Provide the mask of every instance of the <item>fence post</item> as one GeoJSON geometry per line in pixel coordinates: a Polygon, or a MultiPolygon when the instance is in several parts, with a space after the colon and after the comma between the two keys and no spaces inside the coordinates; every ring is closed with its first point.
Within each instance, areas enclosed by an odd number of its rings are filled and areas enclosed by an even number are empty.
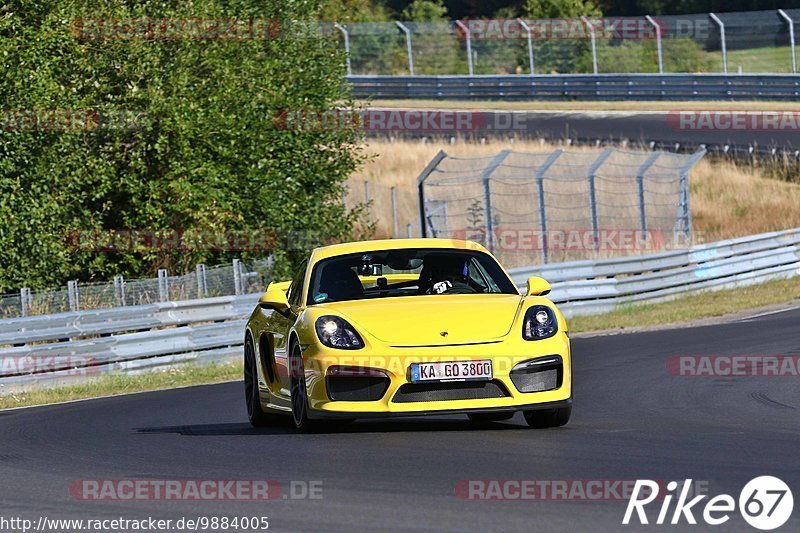
{"type": "Polygon", "coordinates": [[[589,197],[591,220],[593,239],[593,249],[597,251],[599,243],[599,227],[596,196],[596,174],[599,169],[606,160],[615,150],[611,148],[607,148],[596,159],[589,168],[587,173],[589,189],[589,197]]]}
{"type": "Polygon", "coordinates": [[[687,245],[691,245],[693,237],[692,232],[692,221],[690,205],[690,201],[688,177],[689,172],[706,153],[706,148],[701,148],[691,155],[687,161],[679,171],[680,179],[680,191],[681,195],[679,209],[677,214],[676,227],[676,233],[681,230],[686,240],[687,245]]]}
{"type": "Polygon", "coordinates": [[[425,205],[424,182],[438,165],[447,155],[443,150],[440,150],[422,171],[417,179],[417,183],[419,203],[420,222],[421,234],[423,238],[427,237],[427,222],[425,205]]]}
{"type": "Polygon", "coordinates": [[[159,300],[161,302],[167,302],[169,299],[168,271],[165,269],[158,269],[158,278],[159,300]]]}
{"type": "Polygon", "coordinates": [[[471,42],[471,34],[469,28],[460,20],[456,20],[455,22],[458,27],[465,33],[467,50],[468,62],[468,71],[470,76],[474,75],[473,74],[473,62],[471,42]]]}
{"type": "Polygon", "coordinates": [[[347,75],[350,76],[352,75],[351,61],[350,56],[350,50],[349,35],[347,31],[343,26],[338,23],[334,23],[334,27],[340,31],[343,35],[346,57],[346,63],[347,75]]]}
{"type": "Polygon", "coordinates": [[[78,289],[78,285],[77,281],[68,281],[67,285],[69,306],[71,311],[75,312],[80,310],[79,295],[78,289]]]}
{"type": "Polygon", "coordinates": [[[206,269],[205,264],[196,264],[196,273],[198,294],[198,298],[205,298],[207,293],[207,288],[206,269]]]}
{"type": "Polygon", "coordinates": [[[557,150],[550,154],[543,164],[535,171],[535,178],[537,183],[538,195],[538,204],[540,220],[540,228],[542,235],[541,243],[542,247],[542,253],[543,263],[548,263],[548,238],[547,234],[548,230],[546,210],[544,184],[545,175],[549,168],[553,165],[563,152],[562,148],[557,150]]]}
{"type": "Polygon", "coordinates": [[[240,263],[240,259],[233,259],[233,264],[234,290],[235,295],[240,295],[242,292],[242,284],[240,263]]]}
{"type": "Polygon", "coordinates": [[[647,171],[655,162],[660,156],[662,152],[653,152],[639,168],[636,175],[639,208],[640,222],[640,228],[643,233],[647,231],[646,209],[644,183],[644,177],[647,171]]]}
{"type": "Polygon", "coordinates": [[[408,239],[412,237],[412,225],[409,223],[408,222],[406,229],[408,239]]]}
{"type": "Polygon", "coordinates": [[[404,32],[406,41],[407,55],[410,75],[413,76],[414,75],[413,54],[412,49],[411,32],[405,25],[398,21],[395,21],[395,24],[404,32]]]}
{"type": "Polygon", "coordinates": [[[581,16],[581,20],[586,24],[588,29],[590,33],[593,67],[593,73],[598,75],[597,49],[596,48],[596,34],[594,26],[591,23],[585,16],[581,16]]]}
{"type": "Polygon", "coordinates": [[[491,187],[490,182],[492,174],[502,163],[509,154],[511,150],[503,150],[496,155],[492,161],[483,172],[481,177],[483,182],[484,194],[484,203],[486,222],[486,238],[487,248],[491,254],[494,252],[494,232],[492,212],[491,193],[491,187]]]}
{"type": "Polygon", "coordinates": [[[393,228],[393,232],[392,237],[394,238],[397,236],[398,232],[397,206],[396,199],[396,187],[392,186],[391,189],[391,198],[392,212],[393,228]]]}
{"type": "Polygon", "coordinates": [[[521,17],[516,19],[526,32],[527,36],[528,57],[529,61],[530,75],[535,73],[534,65],[534,61],[532,41],[532,32],[530,27],[525,22],[521,17]]]}
{"type": "Polygon", "coordinates": [[[25,287],[20,289],[20,312],[22,317],[26,317],[30,315],[31,307],[31,302],[30,289],[25,287]]]}
{"type": "Polygon", "coordinates": [[[126,305],[124,277],[121,275],[113,277],[114,287],[115,293],[119,306],[124,306],[126,305]]]}
{"type": "Polygon", "coordinates": [[[721,49],[723,64],[723,71],[726,75],[728,72],[727,54],[726,43],[726,39],[725,28],[724,24],[718,16],[713,13],[709,13],[709,17],[718,25],[720,30],[721,44],[721,49]]]}
{"type": "Polygon", "coordinates": [[[659,74],[663,74],[663,66],[662,43],[662,37],[660,25],[649,15],[644,16],[648,22],[654,27],[656,35],[658,70],[659,74]]]}
{"type": "Polygon", "coordinates": [[[779,15],[785,19],[788,23],[789,27],[790,41],[791,46],[792,66],[792,71],[794,75],[797,71],[795,41],[794,25],[793,20],[782,8],[778,10],[779,15]]]}

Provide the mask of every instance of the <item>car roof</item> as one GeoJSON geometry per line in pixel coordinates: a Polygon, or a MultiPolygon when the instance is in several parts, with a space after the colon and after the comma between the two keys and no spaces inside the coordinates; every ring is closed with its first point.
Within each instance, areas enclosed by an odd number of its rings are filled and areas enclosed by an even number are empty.
{"type": "Polygon", "coordinates": [[[314,249],[311,256],[311,263],[315,263],[321,260],[341,255],[398,249],[444,249],[477,251],[489,254],[485,248],[476,242],[462,240],[438,238],[412,238],[408,239],[389,239],[352,242],[331,245],[314,249]]]}

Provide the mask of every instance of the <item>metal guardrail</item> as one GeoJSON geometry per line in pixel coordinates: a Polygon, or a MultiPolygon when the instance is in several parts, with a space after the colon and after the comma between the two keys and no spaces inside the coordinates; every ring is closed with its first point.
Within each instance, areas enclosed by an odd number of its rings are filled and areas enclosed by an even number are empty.
{"type": "MultiPolygon", "coordinates": [[[[213,362],[237,360],[241,355],[245,319],[256,305],[259,294],[243,295],[10,319],[0,321],[0,394],[38,387],[75,383],[98,375],[115,372],[130,374],[190,361],[213,362]],[[45,368],[35,368],[25,363],[30,360],[45,361],[45,368]]],[[[800,228],[697,246],[690,249],[635,257],[557,263],[509,270],[514,282],[523,287],[529,276],[538,275],[550,280],[553,288],[551,297],[568,316],[600,313],[628,303],[664,300],[695,291],[736,287],[800,275],[800,232],[800,228]]]]}
{"type": "Polygon", "coordinates": [[[517,286],[524,286],[527,277],[535,275],[548,279],[552,286],[551,297],[567,316],[607,312],[624,304],[669,299],[692,291],[730,288],[800,275],[800,228],[695,246],[690,249],[635,257],[581,261],[513,269],[509,272],[517,286]]]}
{"type": "Polygon", "coordinates": [[[750,74],[731,75],[713,74],[548,74],[544,75],[484,75],[466,76],[462,75],[422,76],[347,76],[353,97],[357,99],[510,100],[664,100],[675,101],[698,100],[763,100],[792,101],[800,98],[800,77],[794,75],[750,74]]]}

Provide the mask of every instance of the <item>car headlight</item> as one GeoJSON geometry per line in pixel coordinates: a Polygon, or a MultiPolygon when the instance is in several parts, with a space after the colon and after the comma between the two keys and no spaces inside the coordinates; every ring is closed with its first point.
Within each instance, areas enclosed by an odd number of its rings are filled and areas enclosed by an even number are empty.
{"type": "Polygon", "coordinates": [[[548,338],[554,336],[558,329],[557,320],[554,311],[549,307],[542,305],[536,305],[529,308],[526,312],[523,323],[522,337],[526,340],[539,340],[548,338]]]}
{"type": "Polygon", "coordinates": [[[363,348],[364,344],[362,339],[351,325],[345,320],[336,316],[326,315],[317,319],[315,323],[315,328],[319,339],[324,345],[332,348],[345,349],[358,349],[363,348]]]}

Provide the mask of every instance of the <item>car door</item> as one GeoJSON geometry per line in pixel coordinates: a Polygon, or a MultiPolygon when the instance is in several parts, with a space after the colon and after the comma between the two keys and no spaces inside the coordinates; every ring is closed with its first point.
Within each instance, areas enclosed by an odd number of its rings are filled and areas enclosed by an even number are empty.
{"type": "Polygon", "coordinates": [[[304,260],[295,273],[288,291],[287,297],[290,307],[287,311],[273,314],[273,325],[275,333],[275,359],[277,375],[280,387],[279,394],[288,397],[290,393],[290,380],[288,354],[288,346],[289,334],[296,321],[302,306],[301,298],[308,262],[304,260]]]}

